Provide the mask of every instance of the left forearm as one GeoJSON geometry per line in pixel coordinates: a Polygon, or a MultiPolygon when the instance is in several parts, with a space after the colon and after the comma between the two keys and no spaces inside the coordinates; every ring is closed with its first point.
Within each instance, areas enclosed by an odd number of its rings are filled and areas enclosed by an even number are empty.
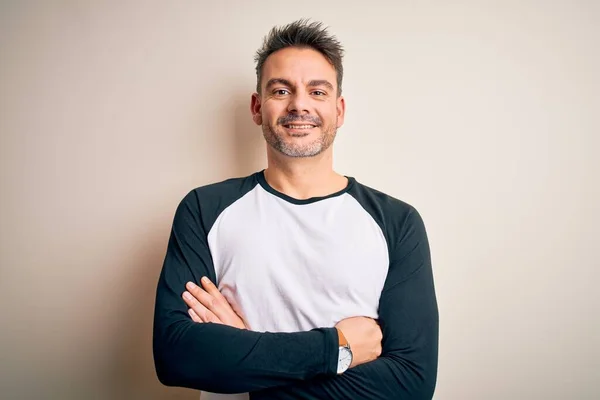
{"type": "Polygon", "coordinates": [[[390,400],[394,399],[431,400],[435,386],[435,372],[422,370],[408,361],[398,357],[388,356],[383,356],[374,361],[351,369],[342,375],[334,377],[318,378],[296,384],[258,392],[252,393],[251,400],[296,400],[300,399],[311,400],[336,400],[340,399],[367,400],[390,400]]]}

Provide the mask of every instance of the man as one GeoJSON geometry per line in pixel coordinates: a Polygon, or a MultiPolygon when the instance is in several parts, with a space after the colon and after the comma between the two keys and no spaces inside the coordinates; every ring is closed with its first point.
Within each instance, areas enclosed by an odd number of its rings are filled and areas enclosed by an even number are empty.
{"type": "Polygon", "coordinates": [[[154,328],[154,355],[157,374],[162,384],[203,390],[202,399],[221,398],[211,393],[250,393],[251,399],[431,399],[435,387],[437,368],[438,316],[427,237],[422,220],[414,207],[332,171],[332,143],[344,120],[345,101],[342,95],[342,45],[319,24],[301,20],[271,31],[257,55],[257,92],[252,96],[251,109],[254,122],[262,127],[267,146],[268,169],[243,178],[237,178],[191,190],[177,209],[157,292],[154,328]]]}

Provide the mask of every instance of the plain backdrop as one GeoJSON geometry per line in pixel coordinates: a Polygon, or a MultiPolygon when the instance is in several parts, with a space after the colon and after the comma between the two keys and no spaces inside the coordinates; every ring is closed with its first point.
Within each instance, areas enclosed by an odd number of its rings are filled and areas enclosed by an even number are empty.
{"type": "Polygon", "coordinates": [[[324,21],[346,46],[344,85],[348,117],[336,140],[335,166],[338,171],[414,205],[423,216],[430,238],[440,313],[440,355],[436,400],[587,399],[600,398],[600,327],[598,242],[600,238],[600,120],[600,1],[297,1],[13,1],[0,1],[0,161],[1,196],[0,343],[0,396],[4,399],[198,399],[195,391],[162,387],[155,376],[151,348],[154,296],[175,208],[190,189],[230,177],[247,175],[265,166],[263,138],[250,119],[249,104],[255,85],[253,55],[270,28],[304,17],[324,21]]]}

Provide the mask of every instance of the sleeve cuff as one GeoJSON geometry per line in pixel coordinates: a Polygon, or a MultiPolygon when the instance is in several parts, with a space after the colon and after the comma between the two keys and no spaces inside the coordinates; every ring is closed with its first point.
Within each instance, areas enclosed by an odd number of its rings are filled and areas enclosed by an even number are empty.
{"type": "Polygon", "coordinates": [[[324,353],[325,359],[325,365],[324,372],[326,375],[335,376],[337,375],[337,370],[339,347],[339,340],[337,330],[336,328],[324,328],[325,340],[325,349],[324,353]]]}

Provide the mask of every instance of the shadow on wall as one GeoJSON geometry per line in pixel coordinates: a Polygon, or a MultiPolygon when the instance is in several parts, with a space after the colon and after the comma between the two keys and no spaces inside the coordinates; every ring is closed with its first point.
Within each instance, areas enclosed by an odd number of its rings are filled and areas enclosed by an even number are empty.
{"type": "Polygon", "coordinates": [[[248,94],[237,96],[234,111],[233,143],[232,141],[231,151],[235,156],[233,176],[245,176],[266,168],[265,142],[262,133],[261,127],[256,125],[253,121],[250,106],[251,96],[248,94]]]}
{"type": "MultiPolygon", "coordinates": [[[[141,240],[139,255],[130,265],[125,265],[128,281],[133,283],[122,303],[122,309],[115,313],[121,317],[119,328],[115,335],[113,343],[117,343],[114,349],[114,363],[111,370],[107,372],[109,384],[112,388],[111,398],[120,399],[142,399],[146,400],[163,399],[198,399],[199,391],[179,388],[168,388],[159,383],[155,373],[152,352],[152,332],[156,285],[163,263],[174,210],[158,210],[157,215],[168,216],[159,220],[148,221],[148,233],[141,240]]],[[[250,97],[247,92],[232,98],[232,102],[223,105],[229,109],[218,114],[224,118],[233,111],[234,119],[225,131],[231,141],[225,140],[218,142],[230,144],[213,150],[221,154],[232,154],[227,160],[234,160],[230,165],[218,163],[210,168],[219,168],[210,175],[224,178],[248,175],[265,167],[264,141],[260,128],[253,123],[250,112],[250,97]]],[[[197,182],[198,187],[211,182],[197,182]]],[[[206,169],[207,165],[198,165],[198,169],[206,169]]],[[[198,158],[198,164],[202,163],[202,158],[198,158]]]]}

